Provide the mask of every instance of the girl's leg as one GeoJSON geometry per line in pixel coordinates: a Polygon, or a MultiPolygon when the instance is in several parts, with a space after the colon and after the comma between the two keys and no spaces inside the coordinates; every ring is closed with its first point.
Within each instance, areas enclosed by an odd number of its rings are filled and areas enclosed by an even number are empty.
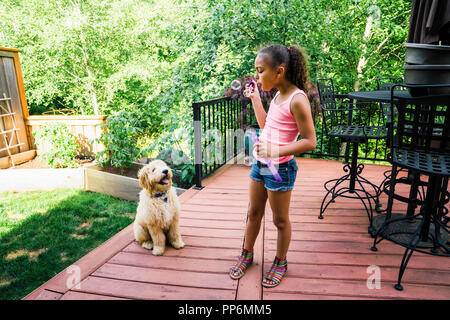
{"type": "Polygon", "coordinates": [[[267,191],[264,186],[264,182],[251,179],[249,189],[250,200],[248,212],[248,219],[245,234],[245,238],[243,248],[241,254],[237,263],[231,268],[230,273],[231,278],[236,279],[241,278],[244,274],[248,265],[252,263],[253,259],[253,247],[259,232],[262,219],[264,215],[265,206],[267,201],[267,191]]]}
{"type": "Polygon", "coordinates": [[[245,235],[244,245],[244,249],[252,250],[257,237],[259,233],[261,222],[264,215],[265,209],[266,204],[268,196],[267,190],[264,186],[264,181],[257,181],[250,178],[249,194],[250,202],[249,200],[248,218],[245,235]]]}
{"type": "Polygon", "coordinates": [[[273,286],[278,284],[286,271],[287,267],[286,257],[291,238],[291,224],[289,218],[289,209],[292,191],[268,191],[268,198],[273,214],[273,222],[277,229],[277,250],[274,262],[270,270],[266,275],[262,283],[267,286],[273,286]]]}
{"type": "Polygon", "coordinates": [[[278,232],[277,243],[277,251],[276,253],[279,258],[283,258],[286,257],[290,242],[291,238],[291,224],[289,218],[289,209],[292,191],[269,191],[268,197],[271,207],[273,214],[273,222],[276,227],[278,232]]]}

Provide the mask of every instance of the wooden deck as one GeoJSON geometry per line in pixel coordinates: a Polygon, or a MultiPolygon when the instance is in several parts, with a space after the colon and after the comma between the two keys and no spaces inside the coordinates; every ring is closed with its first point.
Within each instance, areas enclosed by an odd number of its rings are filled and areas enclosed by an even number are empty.
{"type": "MultiPolygon", "coordinates": [[[[373,240],[367,232],[368,219],[359,200],[339,199],[326,210],[323,221],[317,218],[324,193],[323,185],[325,181],[342,175],[342,163],[335,161],[297,158],[299,171],[291,202],[292,239],[288,255],[289,271],[279,287],[268,289],[261,287],[262,274],[270,267],[276,248],[276,232],[269,203],[266,208],[266,216],[256,243],[254,263],[243,278],[237,281],[231,279],[228,275],[229,268],[235,261],[242,245],[248,204],[249,167],[241,165],[225,166],[214,175],[204,181],[205,188],[201,190],[188,189],[180,198],[182,205],[181,230],[186,247],[180,251],[169,247],[163,256],[157,257],[138,245],[133,238],[132,225],[126,228],[28,295],[24,299],[195,299],[203,300],[284,299],[450,299],[450,258],[414,253],[403,278],[404,292],[393,289],[404,249],[386,240],[378,245],[378,252],[369,251],[373,240]],[[381,289],[369,289],[367,283],[369,266],[380,267],[381,289]]],[[[382,180],[386,166],[366,165],[362,175],[377,184],[382,180]]],[[[402,204],[396,204],[395,209],[400,210],[407,208],[402,204]]]]}

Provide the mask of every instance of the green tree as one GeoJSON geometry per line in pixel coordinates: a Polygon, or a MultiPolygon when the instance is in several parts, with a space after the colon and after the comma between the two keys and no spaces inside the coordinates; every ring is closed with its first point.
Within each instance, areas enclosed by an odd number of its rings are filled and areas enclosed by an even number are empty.
{"type": "MultiPolygon", "coordinates": [[[[343,93],[357,89],[375,88],[377,76],[403,76],[404,46],[407,36],[411,4],[409,0],[274,0],[270,1],[240,0],[73,0],[48,1],[3,0],[0,4],[0,45],[20,48],[28,103],[33,114],[54,108],[70,108],[81,114],[111,114],[122,110],[132,113],[144,130],[145,136],[154,142],[160,140],[170,143],[175,129],[182,128],[192,132],[192,103],[223,96],[223,90],[229,87],[232,81],[246,75],[254,74],[254,60],[259,47],[273,43],[302,45],[308,53],[311,79],[330,77],[335,81],[337,91],[343,93]]],[[[191,150],[182,150],[188,155],[191,150]]],[[[191,142],[185,142],[187,149],[191,142]]]]}

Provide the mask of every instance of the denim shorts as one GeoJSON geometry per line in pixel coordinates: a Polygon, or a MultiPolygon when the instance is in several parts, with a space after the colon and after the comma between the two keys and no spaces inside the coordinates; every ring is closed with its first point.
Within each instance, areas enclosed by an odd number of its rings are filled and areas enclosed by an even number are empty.
{"type": "Polygon", "coordinates": [[[290,161],[276,165],[275,165],[282,180],[281,184],[277,182],[272,174],[266,164],[261,163],[260,161],[254,160],[251,171],[249,176],[254,180],[259,181],[263,181],[266,189],[272,191],[288,191],[293,189],[297,174],[298,167],[294,157],[290,161]]]}

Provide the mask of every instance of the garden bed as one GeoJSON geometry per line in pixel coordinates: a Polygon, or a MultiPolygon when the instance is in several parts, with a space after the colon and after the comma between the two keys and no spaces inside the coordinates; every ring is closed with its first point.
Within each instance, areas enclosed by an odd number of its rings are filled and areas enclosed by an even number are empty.
{"type": "MultiPolygon", "coordinates": [[[[138,201],[138,195],[141,189],[137,176],[137,172],[145,165],[138,163],[134,163],[130,169],[120,170],[115,168],[111,169],[98,167],[94,162],[79,162],[81,168],[50,169],[45,162],[44,162],[37,157],[32,160],[12,168],[4,170],[0,170],[0,192],[10,191],[15,192],[41,190],[49,190],[66,187],[77,188],[102,193],[122,199],[130,201],[138,201]]],[[[182,194],[186,189],[175,187],[178,195],[182,194]]]]}
{"type": "MultiPolygon", "coordinates": [[[[94,164],[89,165],[85,167],[85,190],[103,193],[119,198],[131,201],[138,201],[139,193],[141,189],[137,175],[138,171],[145,165],[138,163],[133,163],[132,167],[127,169],[122,170],[115,168],[102,168],[94,164]]],[[[178,195],[182,194],[185,190],[185,189],[174,187],[178,195]]]]}

